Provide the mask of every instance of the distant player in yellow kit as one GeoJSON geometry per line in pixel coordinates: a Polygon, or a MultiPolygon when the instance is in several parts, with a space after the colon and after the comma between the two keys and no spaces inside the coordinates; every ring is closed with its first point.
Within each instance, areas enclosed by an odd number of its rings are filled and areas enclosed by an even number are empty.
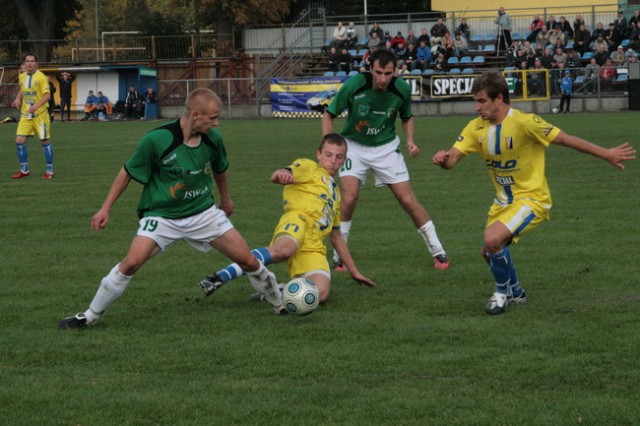
{"type": "Polygon", "coordinates": [[[483,254],[488,262],[496,284],[495,292],[485,307],[488,314],[502,314],[510,303],[523,303],[527,301],[527,295],[521,286],[510,253],[509,244],[548,218],[552,202],[545,174],[545,149],[551,144],[562,145],[603,159],[620,169],[624,168],[622,161],[635,159],[635,150],[627,143],[609,149],[601,147],[578,137],[570,135],[550,124],[537,115],[525,113],[510,107],[508,84],[501,75],[495,72],[488,72],[475,79],[472,90],[479,117],[471,121],[464,129],[450,150],[437,152],[433,157],[433,163],[449,170],[469,153],[476,152],[482,156],[496,191],[495,199],[489,211],[484,237],[483,254]]]}
{"type": "MultiPolygon", "coordinates": [[[[331,133],[324,136],[316,154],[317,162],[307,159],[298,159],[286,168],[276,170],[271,177],[272,182],[284,186],[283,195],[283,206],[284,212],[275,230],[271,245],[253,250],[254,255],[266,265],[287,261],[290,278],[305,277],[313,281],[319,289],[321,303],[329,297],[331,277],[324,239],[329,234],[333,248],[336,249],[353,278],[360,283],[372,287],[376,284],[359,272],[350,254],[340,229],[340,190],[333,177],[339,170],[346,158],[347,146],[345,139],[340,135],[331,133]]],[[[231,280],[242,275],[242,270],[235,264],[231,264],[203,280],[200,284],[207,296],[231,280]]]]}
{"type": "Polygon", "coordinates": [[[13,175],[11,179],[20,179],[30,176],[30,171],[28,163],[28,152],[25,140],[35,134],[40,138],[45,156],[46,169],[42,179],[52,179],[54,175],[53,168],[53,148],[50,142],[50,117],[48,111],[48,104],[50,97],[49,83],[47,78],[42,72],[38,71],[38,64],[36,55],[28,52],[23,59],[24,72],[19,75],[19,92],[11,106],[21,109],[21,115],[16,134],[16,149],[20,167],[19,171],[13,175]]]}

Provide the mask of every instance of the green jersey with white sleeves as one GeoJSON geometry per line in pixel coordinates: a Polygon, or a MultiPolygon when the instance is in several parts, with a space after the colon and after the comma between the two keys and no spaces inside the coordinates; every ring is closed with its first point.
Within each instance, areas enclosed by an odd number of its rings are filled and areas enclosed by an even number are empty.
{"type": "Polygon", "coordinates": [[[130,177],[144,185],[137,210],[139,217],[155,216],[172,219],[185,218],[199,213],[214,205],[212,173],[224,173],[228,167],[228,161],[222,138],[218,130],[212,129],[206,134],[202,134],[200,143],[194,147],[184,144],[183,132],[178,119],[153,130],[144,135],[137,149],[124,166],[130,177]]]}
{"type": "Polygon", "coordinates": [[[411,88],[403,79],[393,77],[386,91],[380,92],[373,89],[371,73],[362,73],[349,78],[342,86],[327,109],[328,113],[335,118],[347,107],[348,113],[347,120],[341,133],[344,137],[366,146],[377,146],[385,144],[396,138],[395,122],[398,115],[404,122],[412,117],[411,102],[411,88]]]}

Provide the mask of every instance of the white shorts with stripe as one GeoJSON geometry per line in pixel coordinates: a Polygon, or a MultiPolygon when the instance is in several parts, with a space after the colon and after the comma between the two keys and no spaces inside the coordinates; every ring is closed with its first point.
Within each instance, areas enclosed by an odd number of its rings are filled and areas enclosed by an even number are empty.
{"type": "Polygon", "coordinates": [[[364,187],[368,170],[372,169],[374,176],[376,186],[381,186],[409,181],[409,173],[403,155],[399,148],[400,140],[397,135],[396,138],[387,144],[371,147],[363,145],[351,140],[347,139],[348,146],[347,159],[343,165],[339,173],[339,177],[352,176],[358,178],[364,187]]]}
{"type": "Polygon", "coordinates": [[[171,219],[159,217],[144,217],[140,220],[137,235],[147,237],[155,241],[162,251],[169,247],[172,243],[179,240],[183,240],[196,249],[203,252],[209,252],[212,248],[210,242],[221,236],[228,231],[234,228],[232,224],[224,212],[213,205],[212,207],[198,214],[189,217],[177,219],[171,219]]]}

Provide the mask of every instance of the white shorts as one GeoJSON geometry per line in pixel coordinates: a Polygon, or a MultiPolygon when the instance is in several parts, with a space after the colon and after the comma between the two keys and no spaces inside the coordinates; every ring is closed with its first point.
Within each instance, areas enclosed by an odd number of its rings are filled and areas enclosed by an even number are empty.
{"type": "Polygon", "coordinates": [[[339,177],[350,176],[358,178],[361,183],[361,187],[365,184],[367,173],[370,168],[373,172],[376,186],[381,186],[409,181],[409,173],[403,155],[399,148],[400,140],[398,136],[390,142],[381,146],[369,147],[347,139],[348,147],[347,158],[339,173],[339,177]]]}
{"type": "Polygon", "coordinates": [[[232,224],[224,212],[213,205],[212,207],[198,214],[186,218],[176,219],[171,219],[159,217],[145,217],[140,220],[140,226],[137,232],[137,236],[145,236],[155,241],[162,251],[169,247],[172,243],[179,240],[183,240],[196,249],[203,252],[209,252],[212,248],[210,242],[221,236],[228,231],[234,228],[232,224]]]}

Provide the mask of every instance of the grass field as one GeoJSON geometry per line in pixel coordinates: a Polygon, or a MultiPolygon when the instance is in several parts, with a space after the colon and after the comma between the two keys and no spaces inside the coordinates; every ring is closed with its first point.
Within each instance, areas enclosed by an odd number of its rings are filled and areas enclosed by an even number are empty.
{"type": "MultiPolygon", "coordinates": [[[[275,424],[330,425],[631,425],[640,423],[639,247],[640,163],[635,160],[622,172],[597,159],[559,147],[548,148],[548,175],[555,202],[551,220],[523,238],[512,250],[520,278],[531,299],[527,305],[511,307],[505,315],[494,317],[484,314],[484,304],[493,291],[492,277],[479,253],[485,216],[494,194],[480,157],[471,156],[450,172],[430,165],[432,152],[449,147],[469,117],[417,118],[417,142],[423,150],[420,157],[408,160],[415,191],[432,215],[453,264],[449,271],[435,271],[419,235],[387,189],[364,188],[348,244],[362,272],[379,282],[375,290],[358,286],[345,274],[335,274],[330,302],[308,317],[276,317],[266,305],[249,301],[251,286],[245,278],[204,300],[196,285],[202,276],[227,263],[219,253],[204,255],[180,243],[146,265],[102,320],[92,329],[58,331],[55,326],[60,318],[86,309],[102,277],[124,256],[137,225],[135,208],[141,187],[133,182],[113,210],[110,225],[99,233],[90,231],[90,219],[101,204],[118,169],[134,149],[141,135],[159,123],[139,122],[53,124],[57,174],[53,181],[42,181],[43,157],[38,141],[28,142],[33,177],[14,182],[9,176],[18,169],[14,145],[15,124],[0,126],[0,284],[0,423],[7,425],[270,425],[275,424]]],[[[236,209],[231,219],[253,247],[267,244],[280,213],[280,188],[267,182],[271,171],[299,156],[313,156],[320,134],[319,121],[223,121],[221,127],[230,157],[229,182],[236,209]]],[[[627,140],[639,146],[637,113],[546,116],[565,130],[608,147],[627,140]]],[[[283,266],[271,268],[284,280],[283,266]]]]}

